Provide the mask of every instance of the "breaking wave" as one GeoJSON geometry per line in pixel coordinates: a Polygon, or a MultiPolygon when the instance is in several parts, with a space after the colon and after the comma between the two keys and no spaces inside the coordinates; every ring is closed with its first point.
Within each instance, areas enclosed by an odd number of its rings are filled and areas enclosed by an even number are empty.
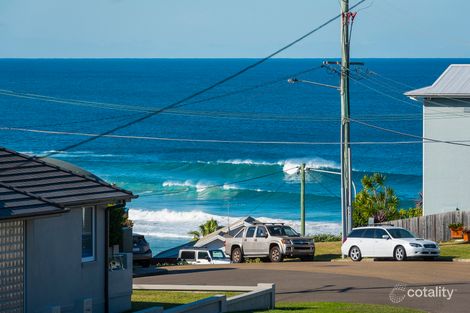
{"type": "MultiPolygon", "coordinates": [[[[220,225],[225,225],[229,222],[232,223],[242,218],[241,216],[228,218],[227,216],[215,215],[197,210],[189,211],[175,211],[167,209],[157,210],[129,209],[129,217],[134,223],[134,232],[143,234],[151,237],[168,238],[191,238],[188,232],[197,229],[199,225],[212,218],[218,221],[220,225]]],[[[340,231],[340,224],[329,222],[306,222],[306,233],[311,234],[323,233],[338,234],[340,231]]],[[[264,222],[280,222],[291,226],[299,231],[300,225],[299,221],[283,219],[275,219],[266,217],[252,216],[264,222]]]]}

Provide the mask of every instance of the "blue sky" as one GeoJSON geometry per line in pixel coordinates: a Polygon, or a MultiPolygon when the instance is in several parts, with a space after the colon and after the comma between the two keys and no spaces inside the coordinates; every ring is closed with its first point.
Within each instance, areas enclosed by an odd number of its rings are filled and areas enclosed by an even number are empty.
{"type": "MultiPolygon", "coordinates": [[[[234,1],[210,0],[0,0],[0,36],[1,40],[0,57],[146,57],[150,58],[251,57],[262,57],[303,34],[339,12],[339,0],[240,0],[234,1]]],[[[470,10],[470,1],[466,0],[370,0],[360,7],[371,6],[359,12],[355,22],[351,52],[353,57],[470,57],[470,20],[466,15],[470,10]]],[[[288,58],[335,57],[339,55],[339,20],[281,55],[288,58]]]]}

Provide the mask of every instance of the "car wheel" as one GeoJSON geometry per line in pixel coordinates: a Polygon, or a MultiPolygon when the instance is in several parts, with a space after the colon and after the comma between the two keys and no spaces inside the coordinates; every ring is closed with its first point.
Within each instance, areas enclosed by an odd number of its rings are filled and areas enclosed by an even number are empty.
{"type": "Polygon", "coordinates": [[[270,250],[269,258],[271,262],[281,262],[283,258],[280,248],[277,246],[273,246],[270,250]]]}
{"type": "Polygon", "coordinates": [[[357,262],[362,260],[362,254],[359,248],[360,247],[354,246],[350,249],[349,256],[353,261],[357,262]]]}
{"type": "Polygon", "coordinates": [[[397,246],[394,251],[394,259],[397,261],[404,261],[406,258],[406,251],[404,247],[402,246],[397,246]]]}
{"type": "Polygon", "coordinates": [[[232,251],[231,255],[231,259],[233,263],[241,263],[243,261],[243,257],[241,249],[239,247],[235,247],[232,251]]]}

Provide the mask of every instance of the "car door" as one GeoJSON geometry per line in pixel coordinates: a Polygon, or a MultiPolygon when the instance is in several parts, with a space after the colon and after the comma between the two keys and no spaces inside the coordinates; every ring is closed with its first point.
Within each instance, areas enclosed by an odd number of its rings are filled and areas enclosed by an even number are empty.
{"type": "Polygon", "coordinates": [[[393,242],[391,238],[387,239],[382,237],[385,235],[389,236],[389,235],[384,229],[378,228],[376,228],[374,234],[374,256],[377,257],[392,257],[393,255],[393,242]]]}
{"type": "Polygon", "coordinates": [[[211,262],[211,260],[208,252],[206,251],[198,251],[197,256],[197,263],[200,264],[210,264],[211,262]]]}
{"type": "Polygon", "coordinates": [[[269,242],[267,230],[265,226],[258,226],[256,231],[255,240],[255,250],[256,254],[263,255],[268,255],[269,251],[269,242]]]}
{"type": "Polygon", "coordinates": [[[374,236],[375,230],[372,228],[367,228],[369,229],[365,229],[361,236],[359,243],[359,247],[361,251],[363,257],[369,257],[374,256],[374,251],[373,247],[375,242],[373,241],[375,240],[374,236]]]}
{"type": "Polygon", "coordinates": [[[251,255],[256,254],[255,247],[255,236],[254,238],[256,227],[252,226],[247,228],[246,234],[244,239],[243,240],[243,253],[246,255],[251,255]]]}

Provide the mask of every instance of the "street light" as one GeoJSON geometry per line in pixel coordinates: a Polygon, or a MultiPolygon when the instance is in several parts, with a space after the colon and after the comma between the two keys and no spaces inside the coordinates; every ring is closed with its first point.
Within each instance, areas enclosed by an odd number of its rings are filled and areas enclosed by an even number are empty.
{"type": "Polygon", "coordinates": [[[294,77],[288,79],[287,82],[291,84],[300,83],[304,83],[319,86],[325,87],[337,90],[339,91],[341,87],[332,85],[317,82],[306,80],[304,80],[298,79],[294,77]]]}
{"type": "MultiPolygon", "coordinates": [[[[336,175],[340,175],[341,177],[341,173],[339,172],[330,171],[326,170],[317,169],[307,168],[308,171],[312,171],[316,172],[332,174],[336,175]]],[[[354,198],[356,198],[357,193],[356,186],[353,180],[351,180],[352,186],[353,186],[354,198]]]]}

